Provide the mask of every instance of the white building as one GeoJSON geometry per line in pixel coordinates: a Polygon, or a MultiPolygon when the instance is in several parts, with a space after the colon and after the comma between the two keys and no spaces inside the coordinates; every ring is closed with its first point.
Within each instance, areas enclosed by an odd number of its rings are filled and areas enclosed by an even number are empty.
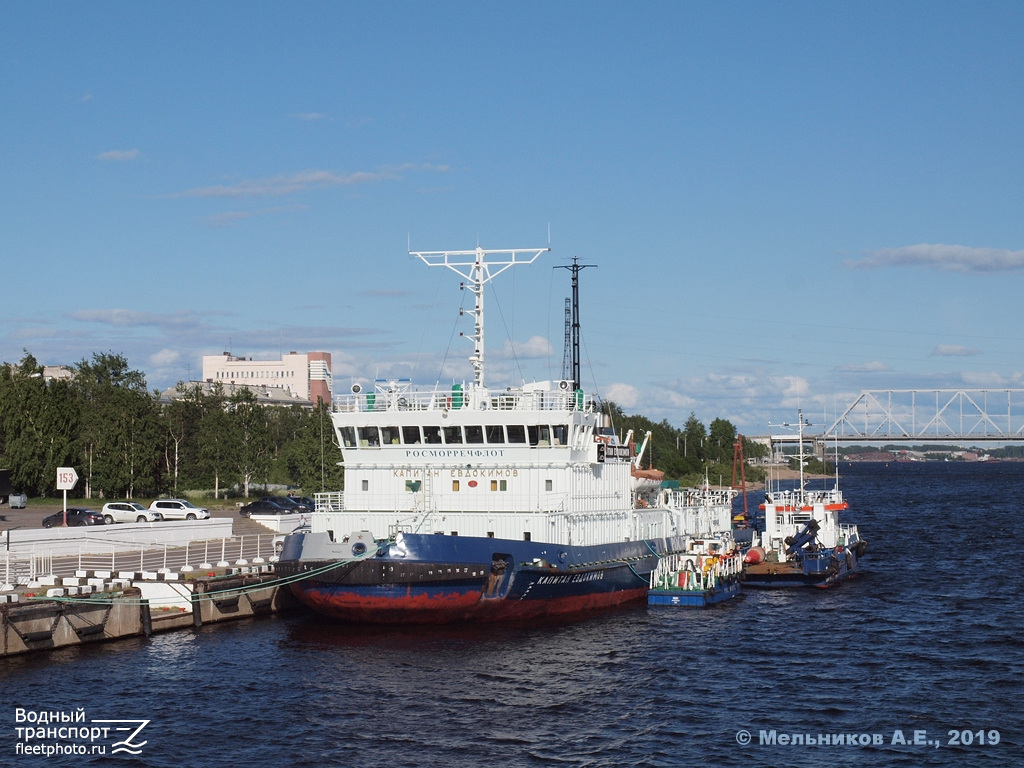
{"type": "Polygon", "coordinates": [[[226,353],[203,357],[203,381],[210,383],[217,382],[227,385],[246,386],[252,389],[261,388],[282,389],[294,398],[316,403],[318,399],[330,405],[332,401],[333,381],[331,370],[331,354],[324,352],[312,352],[301,354],[293,351],[276,360],[255,360],[226,353]]]}

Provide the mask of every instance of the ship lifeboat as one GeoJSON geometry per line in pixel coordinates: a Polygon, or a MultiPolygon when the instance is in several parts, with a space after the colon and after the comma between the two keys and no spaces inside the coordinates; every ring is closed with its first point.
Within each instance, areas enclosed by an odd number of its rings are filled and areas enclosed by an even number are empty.
{"type": "Polygon", "coordinates": [[[635,493],[648,493],[659,489],[664,478],[665,474],[663,471],[654,469],[641,469],[634,467],[631,469],[633,489],[635,493]]]}

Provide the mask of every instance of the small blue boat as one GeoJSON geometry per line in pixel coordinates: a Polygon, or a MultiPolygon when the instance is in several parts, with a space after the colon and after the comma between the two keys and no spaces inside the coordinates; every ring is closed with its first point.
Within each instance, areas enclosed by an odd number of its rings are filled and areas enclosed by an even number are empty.
{"type": "Polygon", "coordinates": [[[671,555],[660,560],[658,566],[652,574],[648,596],[648,604],[687,607],[707,607],[739,595],[742,571],[742,559],[731,541],[722,538],[692,540],[688,551],[671,555]]]}

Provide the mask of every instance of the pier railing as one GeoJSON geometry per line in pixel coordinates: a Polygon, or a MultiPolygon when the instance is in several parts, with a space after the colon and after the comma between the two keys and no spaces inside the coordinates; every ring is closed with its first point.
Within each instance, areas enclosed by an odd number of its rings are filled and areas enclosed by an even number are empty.
{"type": "Polygon", "coordinates": [[[180,546],[144,546],[112,543],[108,552],[97,552],[95,545],[85,547],[77,554],[57,554],[43,546],[37,546],[25,551],[6,551],[0,559],[0,579],[4,585],[28,584],[42,576],[57,576],[72,575],[79,570],[104,570],[112,572],[186,572],[209,568],[262,563],[276,561],[276,541],[281,535],[269,533],[195,542],[180,546]]]}

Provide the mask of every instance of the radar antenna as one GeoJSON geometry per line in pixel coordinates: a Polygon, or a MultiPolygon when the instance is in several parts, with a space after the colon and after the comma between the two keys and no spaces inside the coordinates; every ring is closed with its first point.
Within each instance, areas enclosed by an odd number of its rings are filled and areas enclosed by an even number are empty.
{"type": "Polygon", "coordinates": [[[474,309],[469,312],[474,317],[474,330],[470,339],[474,344],[474,351],[469,360],[474,370],[475,386],[484,387],[484,285],[512,266],[531,263],[550,248],[486,250],[478,246],[474,251],[435,251],[417,252],[409,251],[410,255],[420,258],[427,266],[444,266],[454,271],[466,280],[475,298],[474,309]],[[506,257],[487,261],[486,256],[502,256],[506,257]]]}

